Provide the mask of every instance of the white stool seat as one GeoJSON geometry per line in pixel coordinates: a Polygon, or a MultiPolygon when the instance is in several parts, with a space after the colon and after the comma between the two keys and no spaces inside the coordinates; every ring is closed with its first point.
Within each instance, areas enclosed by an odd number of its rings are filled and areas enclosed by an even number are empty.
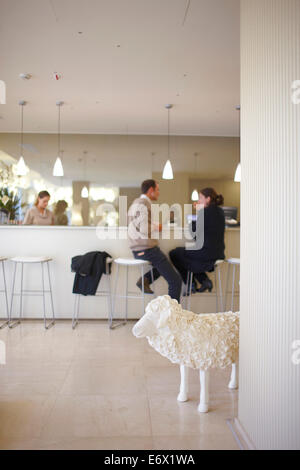
{"type": "Polygon", "coordinates": [[[215,261],[215,266],[218,266],[222,264],[223,262],[224,264],[224,260],[222,259],[218,260],[215,261]]]}
{"type": "Polygon", "coordinates": [[[128,266],[137,265],[135,266],[148,265],[150,264],[149,262],[145,260],[141,260],[129,258],[118,258],[113,261],[117,264],[128,266]]]}
{"type": "MultiPolygon", "coordinates": [[[[53,259],[45,256],[34,257],[30,256],[17,256],[9,259],[15,263],[14,269],[11,298],[11,302],[9,314],[9,327],[12,328],[20,323],[23,315],[23,296],[41,296],[43,299],[43,303],[44,323],[45,329],[48,329],[55,324],[55,319],[50,272],[49,262],[53,259]],[[35,263],[39,263],[41,271],[41,279],[42,289],[24,289],[23,286],[24,270],[26,264],[32,264],[35,263]],[[11,324],[12,316],[14,296],[18,296],[20,300],[19,305],[19,317],[16,322],[12,323],[11,324]],[[50,301],[52,313],[52,318],[47,326],[46,309],[46,298],[45,294],[50,294],[50,301]],[[20,291],[16,293],[15,288],[16,276],[18,269],[20,272],[20,291]],[[48,276],[48,289],[45,288],[45,283],[44,268],[46,269],[48,276]]],[[[29,269],[28,265],[25,269],[29,269]]]]}
{"type": "Polygon", "coordinates": [[[232,268],[232,279],[231,300],[231,311],[233,311],[234,307],[234,303],[235,283],[235,276],[236,268],[240,266],[240,258],[230,258],[226,260],[228,264],[227,277],[226,285],[225,298],[225,310],[227,306],[227,296],[229,285],[230,271],[232,268]]]}
{"type": "Polygon", "coordinates": [[[34,257],[27,256],[23,257],[14,257],[9,259],[14,262],[25,263],[38,263],[47,262],[52,260],[52,258],[48,257],[34,257]]]}
{"type": "Polygon", "coordinates": [[[7,260],[7,258],[5,257],[1,257],[0,255],[0,262],[7,260]]]}

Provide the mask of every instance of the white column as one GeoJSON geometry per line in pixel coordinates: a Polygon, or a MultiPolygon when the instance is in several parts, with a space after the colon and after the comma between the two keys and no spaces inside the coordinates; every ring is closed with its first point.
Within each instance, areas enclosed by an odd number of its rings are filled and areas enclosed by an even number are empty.
{"type": "Polygon", "coordinates": [[[293,104],[291,97],[293,81],[300,80],[300,0],[241,0],[241,152],[242,172],[241,195],[241,301],[240,362],[239,421],[257,449],[300,449],[300,366],[292,363],[292,345],[294,340],[300,339],[300,229],[300,186],[299,182],[300,152],[300,105],[293,104]]]}

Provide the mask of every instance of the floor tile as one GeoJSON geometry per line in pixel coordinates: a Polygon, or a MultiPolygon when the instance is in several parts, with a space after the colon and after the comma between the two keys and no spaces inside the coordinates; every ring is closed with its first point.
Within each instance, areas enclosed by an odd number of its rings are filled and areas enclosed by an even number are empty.
{"type": "Polygon", "coordinates": [[[185,403],[177,402],[180,380],[180,369],[154,350],[144,338],[139,340],[132,335],[133,322],[111,331],[106,322],[82,320],[76,329],[72,330],[70,321],[58,321],[54,327],[45,332],[42,321],[26,321],[12,330],[6,329],[0,331],[0,339],[6,343],[7,363],[0,366],[0,449],[150,449],[182,450],[195,449],[237,449],[237,445],[225,420],[237,416],[238,391],[228,389],[231,368],[210,371],[210,411],[206,415],[197,412],[200,390],[198,370],[189,370],[189,401],[185,403]]]}

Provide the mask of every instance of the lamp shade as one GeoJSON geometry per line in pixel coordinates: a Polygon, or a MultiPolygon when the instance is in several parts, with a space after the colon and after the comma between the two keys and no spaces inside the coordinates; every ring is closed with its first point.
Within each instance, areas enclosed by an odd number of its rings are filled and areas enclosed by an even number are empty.
{"type": "Polygon", "coordinates": [[[241,180],[241,163],[239,163],[236,169],[235,175],[234,178],[234,182],[239,182],[240,184],[241,180]]]}
{"type": "Polygon", "coordinates": [[[173,178],[173,173],[172,166],[170,160],[167,160],[167,161],[164,167],[162,178],[168,180],[172,180],[173,178]]]}
{"type": "Polygon", "coordinates": [[[62,162],[59,156],[58,156],[55,162],[53,169],[53,176],[60,177],[64,176],[64,172],[62,162]]]}
{"type": "Polygon", "coordinates": [[[195,188],[194,191],[193,191],[191,196],[191,200],[196,202],[197,200],[198,202],[199,196],[198,192],[195,188]]]}
{"type": "Polygon", "coordinates": [[[21,156],[17,164],[16,168],[16,172],[17,176],[23,176],[27,175],[27,174],[29,170],[25,163],[23,156],[21,156]]]}
{"type": "Polygon", "coordinates": [[[89,196],[89,192],[87,187],[85,186],[84,186],[81,191],[81,197],[84,198],[88,198],[89,196]]]}

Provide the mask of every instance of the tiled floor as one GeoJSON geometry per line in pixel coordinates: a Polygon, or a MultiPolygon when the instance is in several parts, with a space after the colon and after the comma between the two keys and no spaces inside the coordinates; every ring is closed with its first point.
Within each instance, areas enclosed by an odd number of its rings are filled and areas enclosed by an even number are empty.
{"type": "Polygon", "coordinates": [[[196,371],[190,372],[190,402],[178,403],[176,399],[179,386],[179,367],[172,364],[151,348],[145,340],[138,340],[131,333],[132,323],[113,331],[109,330],[105,322],[82,322],[73,332],[70,322],[58,322],[53,329],[45,331],[41,322],[26,322],[11,330],[7,328],[0,331],[0,340],[6,341],[7,365],[0,365],[0,449],[211,449],[239,449],[226,423],[226,419],[237,415],[237,392],[227,388],[231,370],[211,371],[211,411],[207,414],[198,414],[197,409],[199,394],[199,379],[196,371]]]}

